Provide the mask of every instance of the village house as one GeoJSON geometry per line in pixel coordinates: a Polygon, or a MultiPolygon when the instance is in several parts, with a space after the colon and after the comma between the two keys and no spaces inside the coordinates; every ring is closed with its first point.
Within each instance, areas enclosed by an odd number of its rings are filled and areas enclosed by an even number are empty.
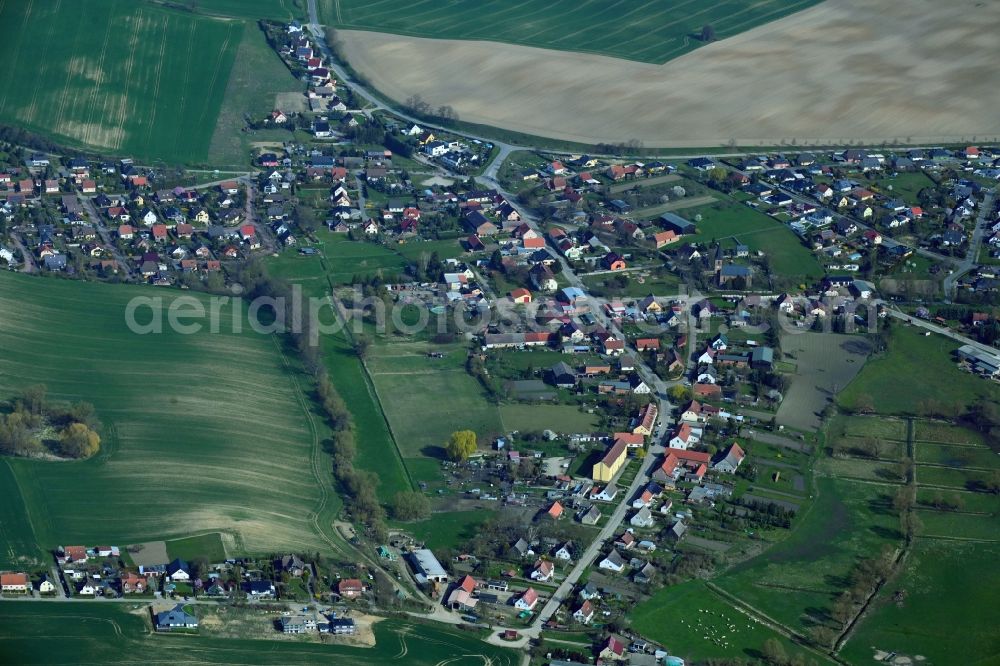
{"type": "Polygon", "coordinates": [[[734,442],[727,450],[722,458],[712,466],[713,470],[724,473],[734,474],[744,459],[746,454],[740,445],[734,442]]]}
{"type": "Polygon", "coordinates": [[[603,559],[598,562],[598,568],[617,573],[621,572],[625,569],[626,563],[617,550],[612,549],[603,559]]]}
{"type": "Polygon", "coordinates": [[[178,629],[196,629],[198,626],[197,618],[184,610],[184,604],[177,604],[173,609],[157,613],[156,618],[156,631],[172,631],[178,629]]]}
{"type": "Polygon", "coordinates": [[[520,595],[514,603],[514,607],[519,610],[532,611],[535,607],[539,599],[538,593],[532,588],[528,588],[522,595],[520,595]]]}
{"type": "Polygon", "coordinates": [[[535,566],[530,575],[531,579],[541,582],[545,582],[549,581],[553,578],[555,569],[554,562],[547,560],[540,560],[536,562],[535,566]]]}
{"type": "Polygon", "coordinates": [[[351,579],[342,579],[335,585],[335,589],[338,595],[343,599],[355,599],[361,597],[364,591],[363,583],[359,579],[353,578],[351,579]]]}
{"type": "Polygon", "coordinates": [[[452,590],[447,598],[446,605],[453,609],[466,612],[474,610],[477,605],[479,600],[473,596],[474,591],[479,587],[479,583],[472,576],[466,575],[452,590]]]}
{"type": "Polygon", "coordinates": [[[14,572],[12,573],[4,573],[0,574],[0,592],[7,594],[27,594],[31,588],[27,573],[14,572]]]}
{"type": "Polygon", "coordinates": [[[585,600],[581,604],[573,613],[574,620],[585,625],[590,623],[594,615],[594,606],[589,600],[585,600]]]}

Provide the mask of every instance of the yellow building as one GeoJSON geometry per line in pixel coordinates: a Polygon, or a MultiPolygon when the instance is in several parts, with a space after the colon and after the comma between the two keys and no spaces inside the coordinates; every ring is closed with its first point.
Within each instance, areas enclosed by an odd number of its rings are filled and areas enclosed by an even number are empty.
{"type": "Polygon", "coordinates": [[[625,463],[627,456],[627,444],[623,439],[618,439],[601,460],[593,466],[592,477],[593,481],[611,481],[625,463]]]}

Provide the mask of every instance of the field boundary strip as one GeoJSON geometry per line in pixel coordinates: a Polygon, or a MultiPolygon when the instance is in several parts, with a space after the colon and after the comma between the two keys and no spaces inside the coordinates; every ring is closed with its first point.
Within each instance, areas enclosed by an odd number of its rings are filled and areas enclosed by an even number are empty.
{"type": "Polygon", "coordinates": [[[312,445],[310,449],[310,467],[320,493],[319,504],[309,512],[309,520],[312,524],[318,536],[336,551],[343,552],[343,548],[320,526],[320,519],[329,502],[332,482],[332,475],[329,484],[324,481],[320,458],[322,451],[322,445],[313,415],[306,401],[301,387],[290,363],[276,336],[272,335],[272,341],[285,369],[288,373],[296,399],[304,413],[312,436],[312,445]]]}

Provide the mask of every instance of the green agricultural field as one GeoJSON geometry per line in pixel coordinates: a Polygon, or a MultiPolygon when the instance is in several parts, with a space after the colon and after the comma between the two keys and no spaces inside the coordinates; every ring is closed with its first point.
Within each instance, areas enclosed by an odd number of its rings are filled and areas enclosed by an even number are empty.
{"type": "MultiPolygon", "coordinates": [[[[441,459],[445,457],[444,445],[453,431],[465,429],[476,431],[482,444],[503,431],[498,407],[488,401],[481,384],[465,371],[466,348],[462,344],[442,346],[421,342],[407,342],[391,340],[379,340],[370,356],[369,367],[378,395],[406,465],[412,459],[430,458],[441,459]],[[445,353],[444,359],[431,358],[426,354],[431,350],[445,353]]],[[[418,478],[424,482],[432,479],[418,478]]]]}
{"type": "Polygon", "coordinates": [[[761,654],[760,649],[767,639],[780,640],[790,656],[798,653],[816,659],[820,657],[794,646],[781,635],[761,624],[753,621],[699,581],[690,581],[679,585],[666,587],[638,605],[632,612],[632,627],[645,637],[668,646],[671,652],[690,660],[739,657],[757,659],[761,654]]]}
{"type": "Polygon", "coordinates": [[[922,329],[893,322],[892,335],[888,352],[870,360],[839,396],[840,405],[850,409],[869,402],[879,414],[918,414],[921,402],[928,400],[951,405],[963,409],[981,399],[1000,402],[1000,386],[960,370],[952,356],[958,344],[950,339],[936,335],[923,336],[922,329]],[[942,391],[941,386],[947,386],[947,391],[942,391]]]}
{"type": "Polygon", "coordinates": [[[499,408],[504,431],[518,430],[525,432],[535,432],[548,429],[558,433],[589,433],[597,429],[599,422],[598,416],[580,411],[576,406],[566,405],[545,405],[505,404],[499,408]]]}
{"type": "Polygon", "coordinates": [[[30,568],[34,565],[50,562],[50,558],[43,553],[38,546],[30,516],[24,503],[16,477],[6,460],[0,459],[0,569],[30,568]]]}
{"type": "Polygon", "coordinates": [[[901,546],[897,517],[891,511],[892,486],[885,487],[825,477],[816,478],[818,496],[805,517],[788,537],[759,556],[736,566],[716,581],[720,587],[787,626],[804,633],[817,623],[830,623],[823,613],[843,587],[843,579],[859,558],[876,554],[884,545],[901,546]]]}
{"type": "Polygon", "coordinates": [[[485,663],[501,666],[513,666],[520,661],[518,653],[481,642],[477,634],[457,632],[435,624],[419,624],[397,620],[385,620],[374,625],[376,645],[372,648],[282,640],[227,639],[202,636],[166,636],[151,634],[147,611],[130,612],[126,604],[65,604],[18,602],[6,602],[0,609],[0,662],[12,664],[155,664],[180,663],[222,664],[279,664],[334,663],[346,666],[368,666],[372,664],[403,664],[415,666],[433,666],[444,663],[454,666],[480,666],[485,663]]]}
{"type": "Polygon", "coordinates": [[[210,563],[222,562],[228,557],[220,533],[214,532],[197,536],[165,541],[169,559],[179,558],[185,560],[192,560],[205,557],[210,563]]]}
{"type": "Polygon", "coordinates": [[[12,0],[0,5],[0,59],[6,64],[0,76],[0,122],[22,126],[68,144],[92,147],[105,152],[176,162],[204,162],[233,63],[246,26],[243,21],[222,19],[122,0],[81,0],[70,3],[12,0]]]}
{"type": "Polygon", "coordinates": [[[701,221],[696,222],[698,232],[697,241],[706,243],[716,240],[725,247],[732,247],[739,243],[746,244],[751,251],[764,251],[769,258],[772,272],[797,280],[807,280],[821,276],[823,271],[812,252],[801,243],[799,239],[789,227],[754,209],[727,199],[711,205],[687,209],[681,214],[684,218],[694,221],[697,215],[702,215],[701,221]]]}
{"type": "Polygon", "coordinates": [[[844,647],[840,656],[852,664],[871,664],[875,648],[911,656],[922,655],[927,663],[942,664],[958,663],[982,665],[996,663],[1000,650],[1000,635],[996,630],[1000,617],[1000,607],[996,603],[995,595],[1000,586],[1000,571],[996,566],[1000,546],[918,539],[901,575],[884,588],[872,610],[844,647]],[[896,592],[905,591],[902,601],[893,600],[896,592]]]}
{"type": "Polygon", "coordinates": [[[393,522],[391,526],[400,528],[412,535],[415,539],[425,542],[426,546],[434,550],[445,549],[455,549],[475,536],[479,526],[494,516],[494,511],[475,509],[477,510],[440,512],[434,514],[426,520],[417,522],[405,523],[393,522]]]}
{"type": "MultiPolygon", "coordinates": [[[[276,338],[249,331],[233,332],[231,305],[221,308],[221,332],[183,335],[165,326],[162,334],[137,335],[127,328],[124,311],[134,297],[162,297],[165,307],[183,295],[179,292],[30,277],[6,273],[0,274],[0,306],[6,314],[0,326],[0,397],[9,400],[30,384],[46,383],[52,400],[92,402],[102,423],[103,447],[96,457],[79,463],[10,459],[37,542],[45,549],[71,542],[124,544],[163,538],[180,538],[194,531],[223,531],[237,552],[331,547],[331,514],[340,504],[332,493],[328,459],[321,449],[323,424],[303,397],[309,380],[282,351],[276,338]]],[[[206,296],[184,295],[205,302],[206,296]]]]}
{"type": "Polygon", "coordinates": [[[430,0],[411,2],[400,0],[318,0],[323,23],[339,28],[369,30],[422,37],[498,41],[559,50],[595,53],[645,62],[661,63],[693,50],[704,43],[700,39],[703,25],[711,24],[720,40],[817,4],[815,0],[759,0],[726,0],[707,5],[690,1],[640,0],[636,2],[589,0],[554,0],[542,3],[522,2],[506,3],[495,0],[455,0],[446,3],[430,0]]]}
{"type": "Polygon", "coordinates": [[[193,6],[197,12],[249,19],[268,19],[278,21],[287,21],[293,19],[303,19],[307,16],[306,0],[177,0],[178,4],[183,5],[188,4],[193,6]]]}

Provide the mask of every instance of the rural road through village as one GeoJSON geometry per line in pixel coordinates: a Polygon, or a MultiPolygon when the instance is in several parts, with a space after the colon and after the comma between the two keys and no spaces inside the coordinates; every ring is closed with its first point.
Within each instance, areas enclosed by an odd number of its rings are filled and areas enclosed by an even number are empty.
{"type": "MultiPolygon", "coordinates": [[[[537,616],[535,621],[523,634],[537,638],[542,626],[568,597],[575,583],[619,527],[634,496],[649,480],[650,466],[662,449],[661,441],[667,430],[672,407],[667,397],[668,384],[659,378],[642,358],[636,357],[636,364],[641,376],[656,392],[660,417],[657,430],[652,440],[651,455],[641,461],[643,466],[615,508],[609,521],[590,545],[537,616]]],[[[327,44],[316,11],[316,0],[308,0],[310,23],[308,28],[330,65],[342,82],[350,86],[353,91],[378,108],[387,110],[407,121],[428,125],[422,121],[387,105],[351,79],[333,57],[327,44]]],[[[495,189],[515,207],[529,226],[544,235],[544,229],[540,229],[537,218],[516,203],[516,198],[502,188],[496,178],[500,167],[510,153],[523,147],[448,129],[452,133],[468,138],[493,143],[497,148],[496,155],[477,180],[495,189]]],[[[625,339],[619,327],[607,317],[597,301],[592,310],[609,332],[625,339]]],[[[586,290],[582,281],[560,255],[564,274],[572,285],[586,290]]]]}

